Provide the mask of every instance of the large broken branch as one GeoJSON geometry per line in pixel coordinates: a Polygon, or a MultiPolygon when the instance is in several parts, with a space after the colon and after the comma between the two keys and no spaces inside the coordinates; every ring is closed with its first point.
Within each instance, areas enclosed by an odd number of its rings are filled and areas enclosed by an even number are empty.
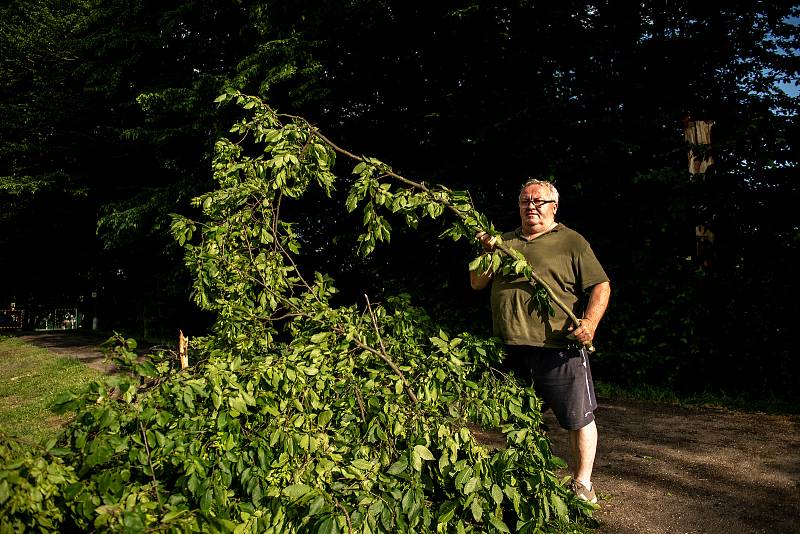
{"type": "MultiPolygon", "coordinates": [[[[395,172],[385,164],[381,164],[380,171],[386,175],[409,187],[417,189],[425,193],[431,200],[445,207],[459,218],[464,225],[472,230],[474,236],[489,232],[487,228],[482,228],[468,220],[467,215],[463,209],[450,202],[444,188],[440,191],[431,190],[425,183],[411,180],[395,172]]],[[[324,135],[303,117],[283,114],[283,116],[303,125],[308,132],[319,139],[333,150],[353,160],[375,166],[375,161],[358,155],[338,146],[324,135]]],[[[540,285],[554,304],[564,311],[576,328],[580,326],[580,321],[568,306],[556,296],[552,288],[539,276],[528,261],[531,282],[540,285]]],[[[513,260],[518,260],[519,256],[514,249],[501,243],[496,246],[504,255],[513,260]]],[[[278,114],[269,106],[259,99],[260,104],[277,118],[278,114]]],[[[594,347],[590,343],[587,347],[590,352],[594,351],[594,347]]],[[[470,201],[470,210],[474,208],[470,201]]],[[[247,97],[253,100],[257,97],[247,97]]]]}

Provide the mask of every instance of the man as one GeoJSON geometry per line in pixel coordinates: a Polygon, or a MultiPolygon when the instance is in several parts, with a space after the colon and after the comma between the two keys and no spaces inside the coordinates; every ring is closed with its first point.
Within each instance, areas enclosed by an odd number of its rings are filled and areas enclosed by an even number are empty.
{"type": "MultiPolygon", "coordinates": [[[[530,281],[519,275],[494,276],[493,272],[470,271],[471,287],[480,290],[492,283],[491,302],[494,334],[502,338],[506,345],[506,368],[520,378],[533,380],[535,389],[546,407],[552,408],[561,426],[568,431],[573,476],[570,486],[578,497],[594,503],[598,500],[591,479],[598,435],[593,413],[597,406],[585,345],[590,345],[598,325],[607,307],[610,295],[609,280],[586,240],[578,233],[555,221],[560,196],[551,182],[530,179],[523,187],[519,196],[519,211],[521,226],[516,230],[502,235],[503,243],[521,252],[533,268],[580,320],[580,326],[575,328],[564,311],[554,305],[555,315],[536,309],[532,298],[535,288],[530,281]],[[576,348],[572,340],[576,340],[583,346],[576,348]]],[[[493,250],[494,240],[484,233],[479,238],[487,251],[493,250]]]]}

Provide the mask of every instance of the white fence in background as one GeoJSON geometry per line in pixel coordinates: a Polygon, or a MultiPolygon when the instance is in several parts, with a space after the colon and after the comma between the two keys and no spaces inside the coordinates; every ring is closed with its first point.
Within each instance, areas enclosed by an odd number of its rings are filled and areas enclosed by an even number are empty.
{"type": "Polygon", "coordinates": [[[0,309],[0,330],[20,330],[24,329],[43,330],[74,330],[80,328],[84,315],[76,308],[58,308],[42,309],[29,313],[25,310],[11,309],[0,309]]]}

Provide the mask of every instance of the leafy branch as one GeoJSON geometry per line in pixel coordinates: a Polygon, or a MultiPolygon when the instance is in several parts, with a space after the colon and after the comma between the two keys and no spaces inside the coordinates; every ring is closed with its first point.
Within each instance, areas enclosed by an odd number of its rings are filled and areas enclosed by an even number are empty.
{"type": "Polygon", "coordinates": [[[366,294],[365,297],[368,311],[381,349],[379,355],[401,379],[406,389],[409,396],[414,403],[419,402],[407,379],[403,373],[388,355],[382,339],[377,321],[368,297],[366,294]]]}
{"type": "MultiPolygon", "coordinates": [[[[217,101],[239,100],[245,109],[256,109],[256,115],[268,119],[272,129],[284,128],[280,117],[291,119],[293,128],[302,130],[307,138],[317,138],[335,152],[358,162],[353,171],[359,178],[348,196],[347,207],[349,211],[354,211],[359,202],[369,195],[370,200],[365,207],[364,221],[368,231],[359,237],[361,252],[366,255],[372,251],[376,240],[388,241],[390,234],[388,222],[375,212],[374,205],[384,205],[394,212],[404,213],[409,224],[414,227],[420,212],[434,218],[440,216],[443,208],[455,215],[458,223],[445,233],[457,241],[460,237],[475,238],[487,233],[493,236],[497,254],[483,255],[470,263],[470,269],[479,269],[485,272],[492,268],[495,272],[512,273],[524,276],[537,288],[541,288],[545,294],[537,293],[534,298],[541,310],[548,311],[551,302],[563,310],[575,327],[580,326],[580,320],[518,251],[504,243],[484,215],[476,210],[466,192],[453,191],[443,186],[430,187],[422,181],[415,181],[394,172],[390,166],[374,158],[358,155],[337,145],[303,117],[286,114],[279,114],[258,97],[232,92],[220,96],[217,101]],[[384,177],[390,177],[408,188],[396,192],[379,180],[384,177]]],[[[591,343],[586,346],[591,353],[594,349],[591,343]]],[[[305,152],[309,144],[305,143],[301,152],[305,152]]]]}
{"type": "MultiPolygon", "coordinates": [[[[202,222],[175,215],[171,227],[193,277],[196,304],[217,316],[208,336],[193,338],[194,366],[178,372],[164,355],[137,356],[135,341],[115,335],[115,359],[127,370],[57,399],[57,407],[76,414],[50,457],[32,452],[20,463],[11,458],[15,453],[0,442],[0,530],[234,532],[386,533],[547,532],[587,518],[592,508],[569,493],[552,470],[564,464],[554,457],[542,429],[540,402],[534,391],[492,371],[503,355],[498,340],[445,332],[406,297],[386,296],[381,304],[332,306],[336,290],[329,275],[300,272],[301,231],[279,214],[283,203],[301,198],[312,185],[330,194],[336,178],[331,169],[338,152],[298,120],[282,125],[275,114],[255,98],[231,96],[254,113],[231,128],[238,141],[218,140],[212,167],[219,186],[192,201],[202,212],[202,222]],[[478,440],[477,428],[505,442],[497,449],[478,440]]],[[[396,180],[384,164],[364,157],[356,166],[358,177],[348,197],[348,210],[363,202],[365,221],[358,249],[365,254],[391,233],[380,207],[402,214],[412,226],[424,215],[435,219],[449,208],[463,214],[446,233],[455,238],[472,236],[476,227],[492,228],[472,207],[465,193],[405,182],[396,190],[385,180],[396,180]]]]}

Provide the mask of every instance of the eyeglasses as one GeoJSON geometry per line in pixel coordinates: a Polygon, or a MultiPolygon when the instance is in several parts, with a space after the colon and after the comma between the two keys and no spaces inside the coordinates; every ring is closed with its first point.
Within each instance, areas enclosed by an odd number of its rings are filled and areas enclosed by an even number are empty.
{"type": "Polygon", "coordinates": [[[547,200],[532,198],[520,198],[519,203],[520,207],[525,207],[532,202],[536,208],[540,208],[545,205],[551,203],[555,203],[555,200],[547,200]]]}

